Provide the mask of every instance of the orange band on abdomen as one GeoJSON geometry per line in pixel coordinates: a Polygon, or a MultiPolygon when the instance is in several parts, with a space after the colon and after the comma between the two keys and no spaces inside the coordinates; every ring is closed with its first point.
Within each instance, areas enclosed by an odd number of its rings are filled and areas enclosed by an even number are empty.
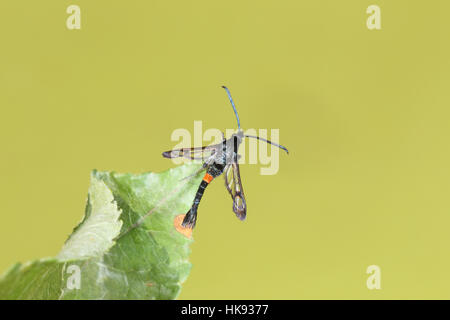
{"type": "Polygon", "coordinates": [[[206,173],[203,179],[203,181],[207,182],[208,184],[213,180],[213,176],[212,176],[208,173],[206,173]]]}

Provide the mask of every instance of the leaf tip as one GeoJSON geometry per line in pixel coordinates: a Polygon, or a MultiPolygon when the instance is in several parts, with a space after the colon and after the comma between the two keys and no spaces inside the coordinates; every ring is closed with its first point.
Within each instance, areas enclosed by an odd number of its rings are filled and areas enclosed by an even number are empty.
{"type": "Polygon", "coordinates": [[[174,219],[174,226],[176,230],[187,238],[191,239],[192,237],[192,229],[183,227],[182,224],[185,214],[179,214],[181,215],[177,215],[174,219]]]}

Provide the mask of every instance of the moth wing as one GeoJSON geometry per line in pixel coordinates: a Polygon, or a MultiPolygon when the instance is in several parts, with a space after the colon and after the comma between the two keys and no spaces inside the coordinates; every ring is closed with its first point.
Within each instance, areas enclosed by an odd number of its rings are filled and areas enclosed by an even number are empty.
{"type": "Polygon", "coordinates": [[[239,165],[237,161],[226,166],[225,172],[225,183],[226,187],[232,198],[233,202],[233,210],[237,217],[241,220],[245,220],[246,216],[246,202],[242,186],[240,175],[239,165]]]}
{"type": "Polygon", "coordinates": [[[175,158],[182,157],[193,160],[204,160],[208,158],[213,155],[221,144],[215,144],[215,145],[199,147],[191,148],[187,148],[175,149],[168,151],[162,153],[162,156],[166,158],[175,158]]]}

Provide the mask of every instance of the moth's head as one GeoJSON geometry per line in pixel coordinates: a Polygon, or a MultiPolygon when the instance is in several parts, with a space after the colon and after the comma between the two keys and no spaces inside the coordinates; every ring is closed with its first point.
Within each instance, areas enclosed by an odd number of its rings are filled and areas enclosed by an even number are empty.
{"type": "Polygon", "coordinates": [[[235,141],[239,147],[239,145],[240,145],[244,137],[244,134],[242,130],[238,130],[237,132],[233,134],[230,138],[231,141],[235,141]]]}
{"type": "Polygon", "coordinates": [[[234,133],[233,136],[236,136],[238,140],[242,140],[244,136],[244,132],[240,129],[239,128],[238,132],[234,133]]]}
{"type": "Polygon", "coordinates": [[[233,134],[232,135],[227,141],[227,148],[229,148],[229,150],[234,150],[235,153],[239,153],[238,152],[239,147],[242,142],[244,136],[243,131],[239,130],[239,131],[233,134]]]}

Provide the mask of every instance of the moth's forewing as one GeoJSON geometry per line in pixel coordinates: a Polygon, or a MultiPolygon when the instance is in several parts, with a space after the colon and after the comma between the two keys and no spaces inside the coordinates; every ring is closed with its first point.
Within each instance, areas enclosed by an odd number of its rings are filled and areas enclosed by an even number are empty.
{"type": "Polygon", "coordinates": [[[243,190],[240,176],[239,165],[236,161],[226,167],[225,174],[225,181],[226,187],[231,196],[233,203],[233,210],[236,215],[240,220],[244,220],[246,217],[246,203],[243,190]]]}
{"type": "Polygon", "coordinates": [[[235,188],[233,200],[233,210],[238,218],[243,221],[246,217],[246,203],[243,190],[240,175],[239,166],[240,165],[236,162],[232,164],[233,170],[233,178],[235,182],[234,185],[235,188]]]}
{"type": "Polygon", "coordinates": [[[195,160],[204,160],[206,159],[215,153],[219,145],[220,144],[215,144],[217,145],[205,146],[201,147],[187,148],[175,149],[168,151],[162,153],[162,156],[166,158],[173,158],[184,157],[188,159],[195,160]]]}

